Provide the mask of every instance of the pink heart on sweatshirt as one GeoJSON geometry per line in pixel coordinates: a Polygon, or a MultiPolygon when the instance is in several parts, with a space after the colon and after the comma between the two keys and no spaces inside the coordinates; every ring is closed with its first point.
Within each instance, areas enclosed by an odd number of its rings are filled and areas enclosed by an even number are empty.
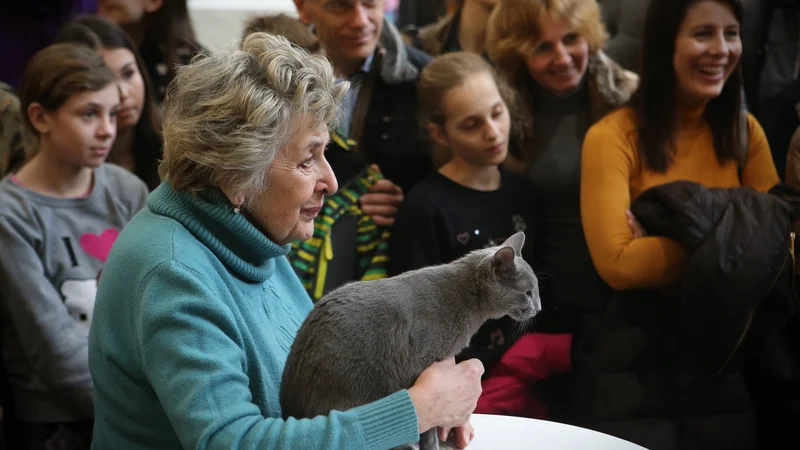
{"type": "Polygon", "coordinates": [[[109,253],[115,241],[119,235],[119,231],[115,229],[112,228],[104,230],[100,235],[89,233],[82,235],[79,242],[81,246],[87,254],[100,260],[105,263],[109,253]]]}

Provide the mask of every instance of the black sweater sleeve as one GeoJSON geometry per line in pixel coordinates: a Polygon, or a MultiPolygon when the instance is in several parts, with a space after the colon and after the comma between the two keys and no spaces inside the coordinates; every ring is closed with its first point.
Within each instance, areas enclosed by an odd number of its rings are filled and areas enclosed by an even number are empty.
{"type": "Polygon", "coordinates": [[[404,201],[398,211],[392,233],[390,248],[389,275],[393,276],[411,270],[443,263],[439,233],[440,216],[433,205],[420,196],[411,193],[404,201]]]}

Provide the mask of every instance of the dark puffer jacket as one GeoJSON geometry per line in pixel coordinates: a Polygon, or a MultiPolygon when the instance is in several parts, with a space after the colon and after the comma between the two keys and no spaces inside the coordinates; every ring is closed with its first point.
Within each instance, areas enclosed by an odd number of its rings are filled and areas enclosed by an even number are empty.
{"type": "Polygon", "coordinates": [[[691,256],[684,279],[674,292],[644,291],[616,292],[607,287],[602,308],[588,315],[574,346],[573,363],[576,377],[578,406],[589,427],[635,442],[652,450],[703,449],[745,450],[785,448],[791,429],[760,430],[762,415],[779,410],[783,416],[796,409],[798,385],[797,341],[790,342],[789,324],[795,327],[798,306],[794,291],[793,270],[794,257],[792,223],[800,212],[800,191],[781,186],[766,194],[744,188],[709,189],[693,182],[675,182],[650,189],[637,198],[631,208],[649,234],[672,238],[683,244],[691,256]],[[780,383],[787,390],[780,395],[762,388],[768,383],[780,383]],[[760,355],[781,353],[767,361],[760,355]]]}

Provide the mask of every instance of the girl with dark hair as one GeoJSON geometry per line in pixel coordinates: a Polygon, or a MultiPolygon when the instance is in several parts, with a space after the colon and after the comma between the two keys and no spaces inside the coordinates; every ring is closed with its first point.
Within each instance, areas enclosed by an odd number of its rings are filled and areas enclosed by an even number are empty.
{"type": "MultiPolygon", "coordinates": [[[[752,116],[746,115],[742,104],[741,41],[742,6],[739,0],[653,0],[647,15],[642,54],[641,84],[630,105],[606,116],[589,130],[582,148],[581,211],[588,248],[599,275],[611,289],[604,291],[577,337],[573,356],[579,412],[592,427],[631,440],[650,449],[744,449],[766,448],[757,443],[756,418],[752,399],[741,368],[733,364],[717,371],[685,357],[697,343],[686,339],[679,317],[681,300],[676,294],[690,259],[689,249],[674,239],[648,235],[630,210],[632,205],[645,190],[676,181],[688,181],[706,188],[733,188],[744,186],[764,193],[780,181],[762,128],[752,116]]],[[[708,337],[725,328],[726,317],[720,316],[718,324],[707,323],[708,337]]],[[[716,289],[715,280],[706,280],[708,297],[716,289]]],[[[682,210],[686,217],[674,219],[689,223],[690,212],[682,210]]]]}
{"type": "Polygon", "coordinates": [[[202,48],[196,39],[189,15],[187,0],[98,0],[98,14],[120,26],[133,38],[143,59],[149,75],[154,85],[156,98],[159,103],[163,101],[169,83],[175,75],[175,67],[188,63],[202,48]]]}
{"type": "Polygon", "coordinates": [[[145,70],[143,61],[129,36],[120,28],[104,19],[94,16],[82,16],[71,21],[64,27],[56,38],[56,42],[71,42],[85,45],[97,51],[103,58],[106,64],[117,73],[122,105],[119,114],[117,138],[108,160],[132,171],[147,184],[150,189],[154,189],[159,183],[157,168],[162,153],[161,120],[159,108],[154,99],[152,84],[145,70]]]}

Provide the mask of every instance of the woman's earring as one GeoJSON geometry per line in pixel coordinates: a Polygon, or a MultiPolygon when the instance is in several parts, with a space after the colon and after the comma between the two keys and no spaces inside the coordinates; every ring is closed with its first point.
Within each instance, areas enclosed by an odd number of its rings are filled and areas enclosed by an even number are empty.
{"type": "Polygon", "coordinates": [[[239,214],[241,211],[241,205],[235,205],[233,209],[234,214],[239,214]]]}

